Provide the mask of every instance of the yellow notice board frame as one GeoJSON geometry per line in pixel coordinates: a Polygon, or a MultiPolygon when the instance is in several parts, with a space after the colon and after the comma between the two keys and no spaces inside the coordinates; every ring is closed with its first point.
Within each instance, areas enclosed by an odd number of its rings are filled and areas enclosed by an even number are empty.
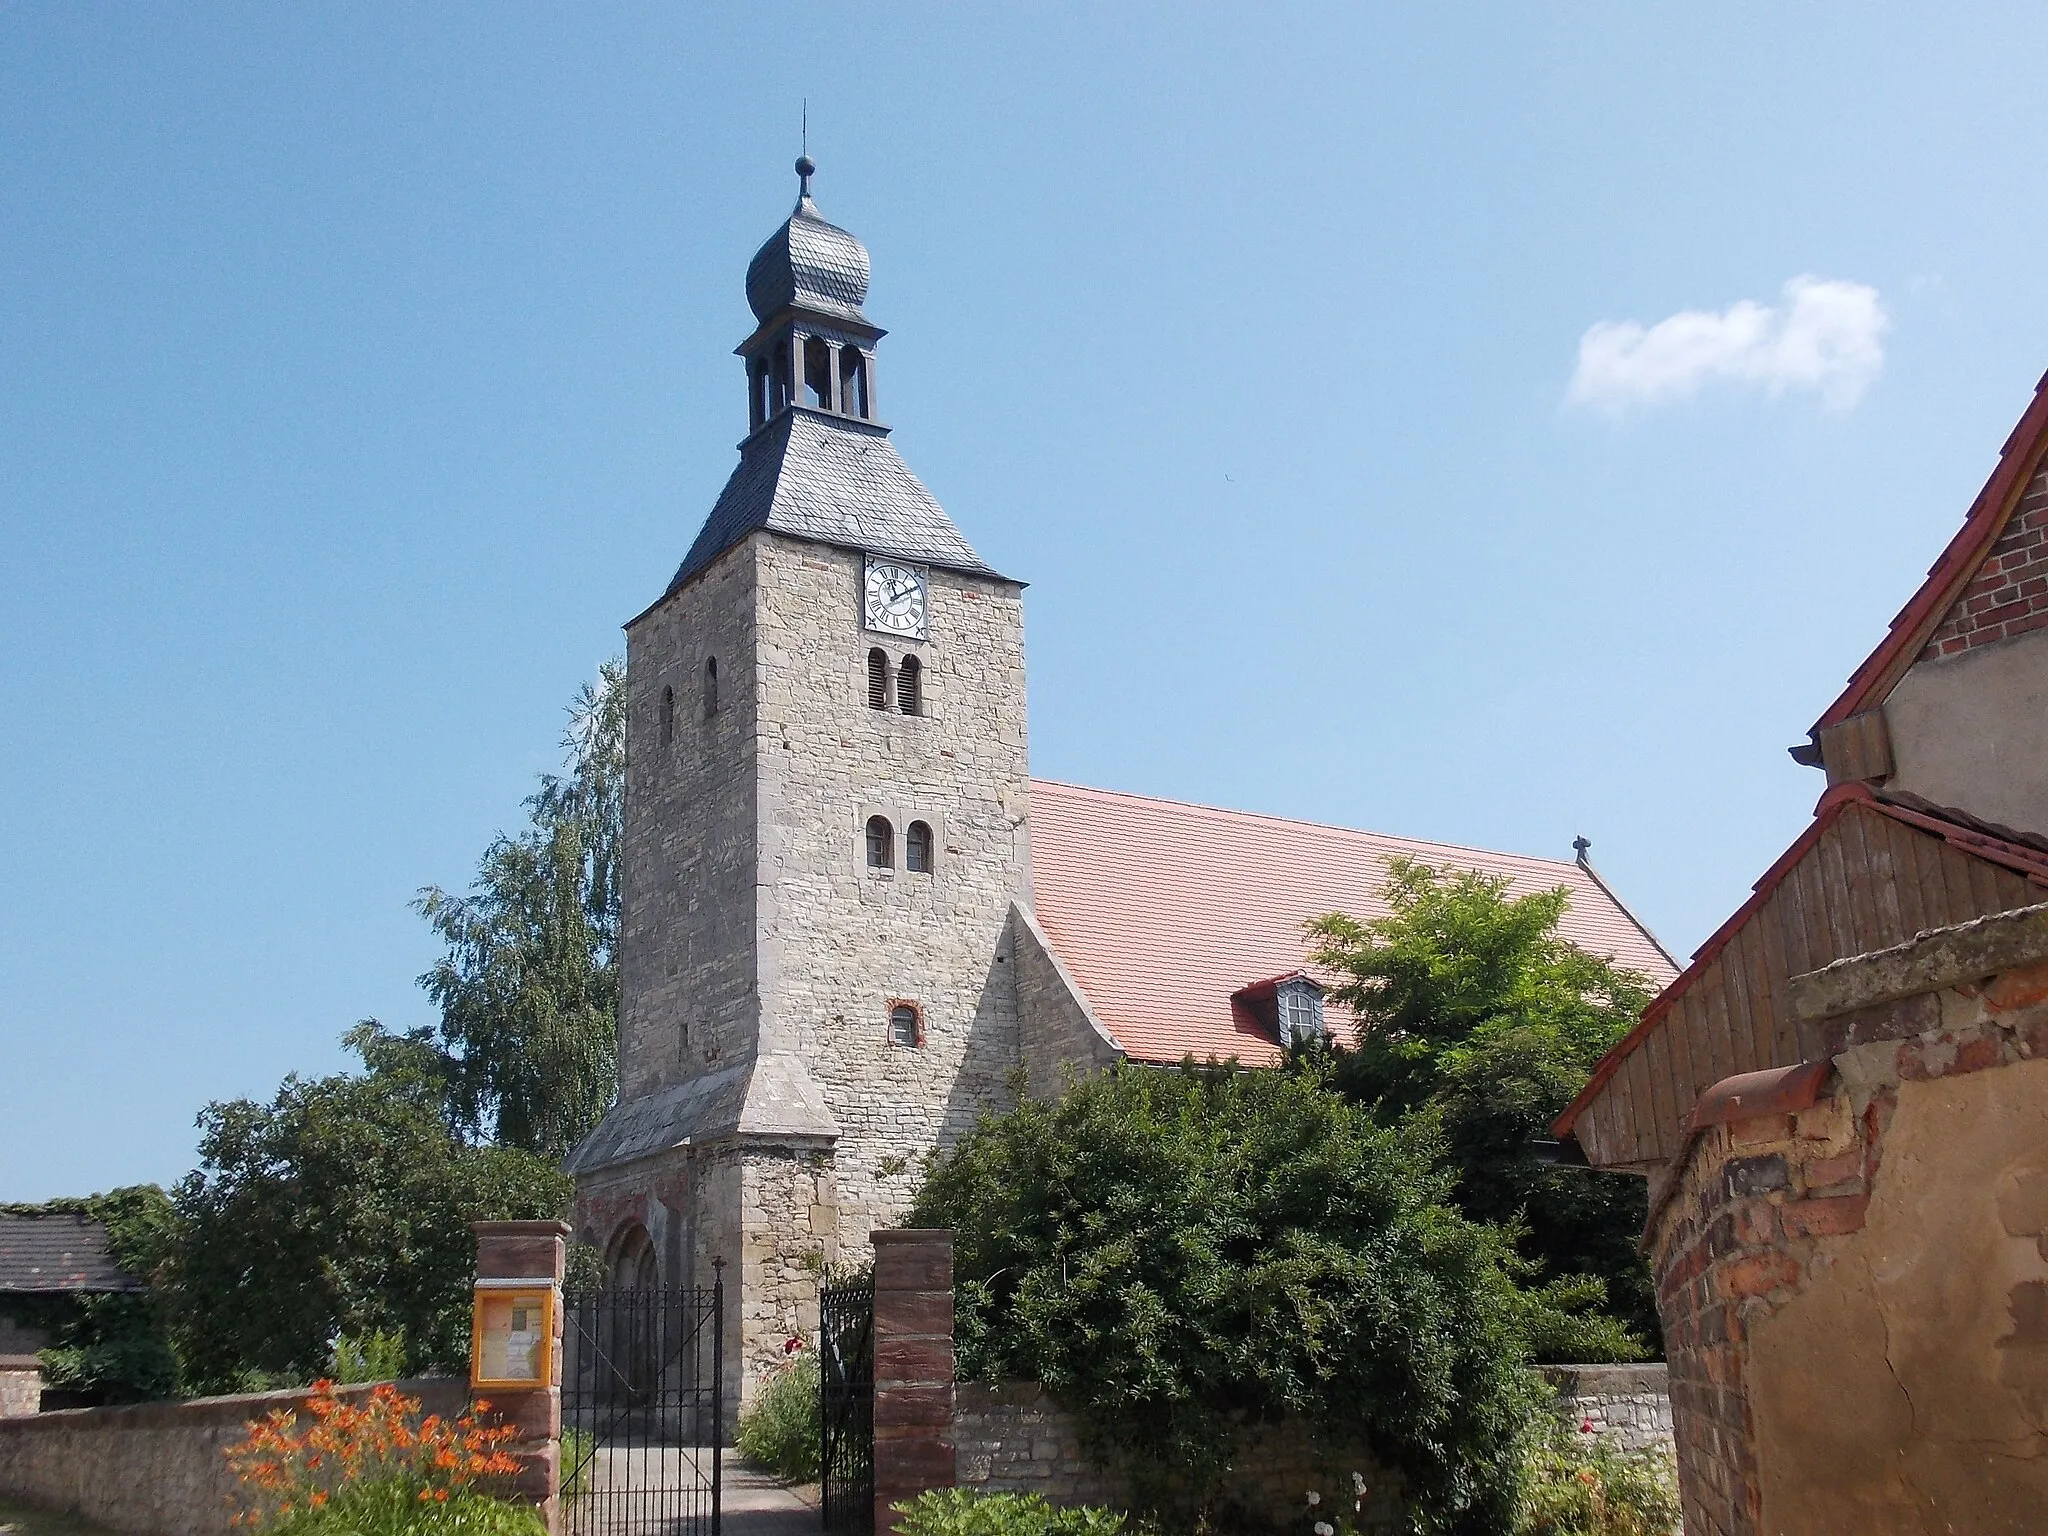
{"type": "Polygon", "coordinates": [[[473,1293],[470,1387],[503,1390],[538,1390],[553,1386],[557,1293],[551,1282],[478,1282],[473,1293]],[[508,1374],[507,1367],[517,1364],[522,1355],[532,1366],[531,1374],[508,1374]]]}

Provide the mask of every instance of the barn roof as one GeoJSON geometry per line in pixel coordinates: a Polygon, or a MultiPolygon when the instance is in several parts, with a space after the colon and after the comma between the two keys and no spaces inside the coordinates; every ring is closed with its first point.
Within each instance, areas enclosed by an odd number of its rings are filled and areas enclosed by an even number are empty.
{"type": "Polygon", "coordinates": [[[1689,964],[1645,1010],[1640,1022],[1600,1061],[1586,1086],[1553,1124],[1558,1136],[1574,1135],[1617,1077],[1648,1053],[1658,1054],[1632,1117],[1641,1127],[1626,1136],[1646,1157],[1594,1157],[1606,1163],[1660,1159],[1700,1092],[1731,1072],[1794,1065],[1816,1049],[1791,1029],[1781,995],[1789,976],[1912,937],[1918,930],[2031,903],[2048,884],[2048,841],[1905,795],[1852,781],[1832,787],[1820,798],[1812,823],[1756,883],[1750,898],[1700,947],[1689,964]],[[1683,1016],[1683,1038],[1657,1048],[1662,1034],[1683,1016]],[[1853,813],[1875,818],[1875,829],[1839,826],[1853,813]],[[1920,854],[1914,834],[1942,850],[1920,854]]]}
{"type": "Polygon", "coordinates": [[[79,1214],[0,1215],[0,1294],[67,1292],[116,1292],[142,1289],[140,1282],[123,1272],[111,1257],[107,1235],[101,1223],[79,1214]]]}
{"type": "Polygon", "coordinates": [[[1577,946],[1662,982],[1677,969],[1646,930],[1586,867],[1572,861],[1534,858],[1034,779],[1029,824],[1034,914],[1095,1014],[1131,1058],[1150,1061],[1236,1057],[1246,1064],[1276,1064],[1281,1054],[1267,1026],[1233,997],[1258,982],[1308,968],[1307,921],[1333,911],[1368,920],[1388,911],[1383,893],[1391,857],[1507,877],[1514,896],[1564,886],[1571,902],[1561,932],[1577,946]]]}
{"type": "Polygon", "coordinates": [[[1883,701],[1914,662],[1996,545],[2048,450],[2048,375],[2043,375],[2028,406],[2001,449],[1997,465],[1969,509],[1961,527],[1930,568],[1927,577],[1890,624],[1886,636],[1856,670],[1842,692],[1815,723],[1811,732],[1817,741],[1819,732],[1883,701]]]}

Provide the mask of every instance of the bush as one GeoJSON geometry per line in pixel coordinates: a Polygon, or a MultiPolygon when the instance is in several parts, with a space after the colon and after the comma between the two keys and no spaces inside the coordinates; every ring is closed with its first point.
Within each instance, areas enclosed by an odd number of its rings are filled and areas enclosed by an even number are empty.
{"type": "Polygon", "coordinates": [[[820,1476],[821,1433],[819,1368],[815,1357],[807,1350],[790,1359],[771,1376],[753,1404],[739,1416],[734,1443],[745,1457],[789,1482],[814,1483],[820,1476]]]}
{"type": "Polygon", "coordinates": [[[452,1494],[445,1500],[421,1502],[403,1479],[382,1479],[350,1488],[316,1510],[303,1511],[264,1527],[268,1536],[545,1536],[545,1527],[534,1509],[470,1491],[452,1494]]]}
{"type": "Polygon", "coordinates": [[[1617,1448],[1608,1437],[1553,1420],[1547,1434],[1532,1439],[1516,1536],[1677,1536],[1681,1512],[1674,1466],[1667,1452],[1653,1448],[1630,1452],[1617,1448]]]}
{"type": "Polygon", "coordinates": [[[930,1172],[909,1223],[954,1229],[957,1336],[965,1374],[1038,1380],[1079,1416],[1092,1448],[1121,1464],[1141,1500],[1182,1522],[1213,1510],[1240,1431],[1248,1424],[1296,1414],[1332,1447],[1363,1445],[1401,1480],[1423,1529],[1493,1535],[1510,1528],[1536,1392],[1523,1364],[1526,1300],[1513,1283],[1508,1238],[1454,1211],[1434,1143],[1407,1122],[1387,1126],[1332,1091],[1311,1063],[1292,1073],[1123,1067],[1076,1082],[1056,1104],[1029,1103],[985,1120],[930,1172]]]}
{"type": "Polygon", "coordinates": [[[339,1334],[331,1350],[330,1377],[336,1384],[349,1385],[396,1381],[407,1374],[407,1351],[402,1330],[371,1329],[359,1334],[339,1334]]]}
{"type": "Polygon", "coordinates": [[[897,1527],[902,1536],[1116,1536],[1126,1526],[1126,1516],[1108,1509],[1089,1507],[1057,1508],[1038,1495],[1011,1493],[978,1493],[958,1488],[932,1489],[909,1501],[891,1506],[902,1518],[897,1527]]]}

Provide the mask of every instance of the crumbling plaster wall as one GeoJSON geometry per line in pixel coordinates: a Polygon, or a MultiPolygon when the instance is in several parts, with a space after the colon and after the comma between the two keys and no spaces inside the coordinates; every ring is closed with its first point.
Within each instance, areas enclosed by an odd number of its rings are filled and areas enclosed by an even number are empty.
{"type": "Polygon", "coordinates": [[[1702,1131],[1669,1187],[1653,1196],[1650,1242],[1670,1356],[1672,1399],[1689,1536],[1893,1532],[2039,1532],[2048,1502],[2048,963],[2048,906],[1981,920],[1794,980],[1794,1004],[1841,1042],[1826,1089],[1810,1108],[1752,1115],[1702,1131]]]}

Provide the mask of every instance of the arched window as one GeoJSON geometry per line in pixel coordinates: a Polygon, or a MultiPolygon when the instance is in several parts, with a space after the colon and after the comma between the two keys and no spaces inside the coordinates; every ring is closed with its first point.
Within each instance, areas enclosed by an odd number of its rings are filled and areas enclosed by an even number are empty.
{"type": "Polygon", "coordinates": [[[661,748],[666,749],[671,746],[673,738],[675,707],[673,686],[664,686],[661,699],[659,722],[659,737],[661,748]]]}
{"type": "Polygon", "coordinates": [[[704,682],[704,713],[707,718],[718,713],[719,703],[718,671],[716,657],[709,657],[706,662],[704,682]]]}
{"type": "Polygon", "coordinates": [[[867,666],[868,698],[869,708],[877,710],[886,710],[889,706],[889,686],[887,657],[880,648],[873,648],[868,654],[867,666]]]}
{"type": "Polygon", "coordinates": [[[922,1032],[920,1015],[916,1005],[907,1003],[897,1003],[892,1006],[890,1012],[890,1042],[895,1046],[918,1047],[922,1042],[922,1032]]]}
{"type": "Polygon", "coordinates": [[[930,873],[932,869],[933,851],[933,834],[928,824],[922,821],[913,821],[906,830],[905,841],[905,869],[914,873],[930,873]]]}
{"type": "Polygon", "coordinates": [[[767,415],[772,416],[781,410],[790,402],[792,385],[792,359],[788,341],[784,340],[775,347],[771,360],[766,394],[767,415]]]}
{"type": "Polygon", "coordinates": [[[831,370],[832,364],[830,344],[819,338],[811,337],[804,341],[804,385],[807,397],[806,403],[818,409],[830,411],[833,407],[831,370]]]}
{"type": "Polygon", "coordinates": [[[867,865],[872,868],[894,869],[893,830],[889,821],[878,815],[869,818],[866,824],[865,835],[867,865]]]}
{"type": "Polygon", "coordinates": [[[840,349],[840,367],[841,407],[844,413],[864,419],[871,416],[866,359],[857,346],[847,345],[840,349]]]}
{"type": "Polygon", "coordinates": [[[897,676],[897,703],[901,714],[922,715],[921,661],[914,655],[905,655],[899,666],[897,676]]]}

